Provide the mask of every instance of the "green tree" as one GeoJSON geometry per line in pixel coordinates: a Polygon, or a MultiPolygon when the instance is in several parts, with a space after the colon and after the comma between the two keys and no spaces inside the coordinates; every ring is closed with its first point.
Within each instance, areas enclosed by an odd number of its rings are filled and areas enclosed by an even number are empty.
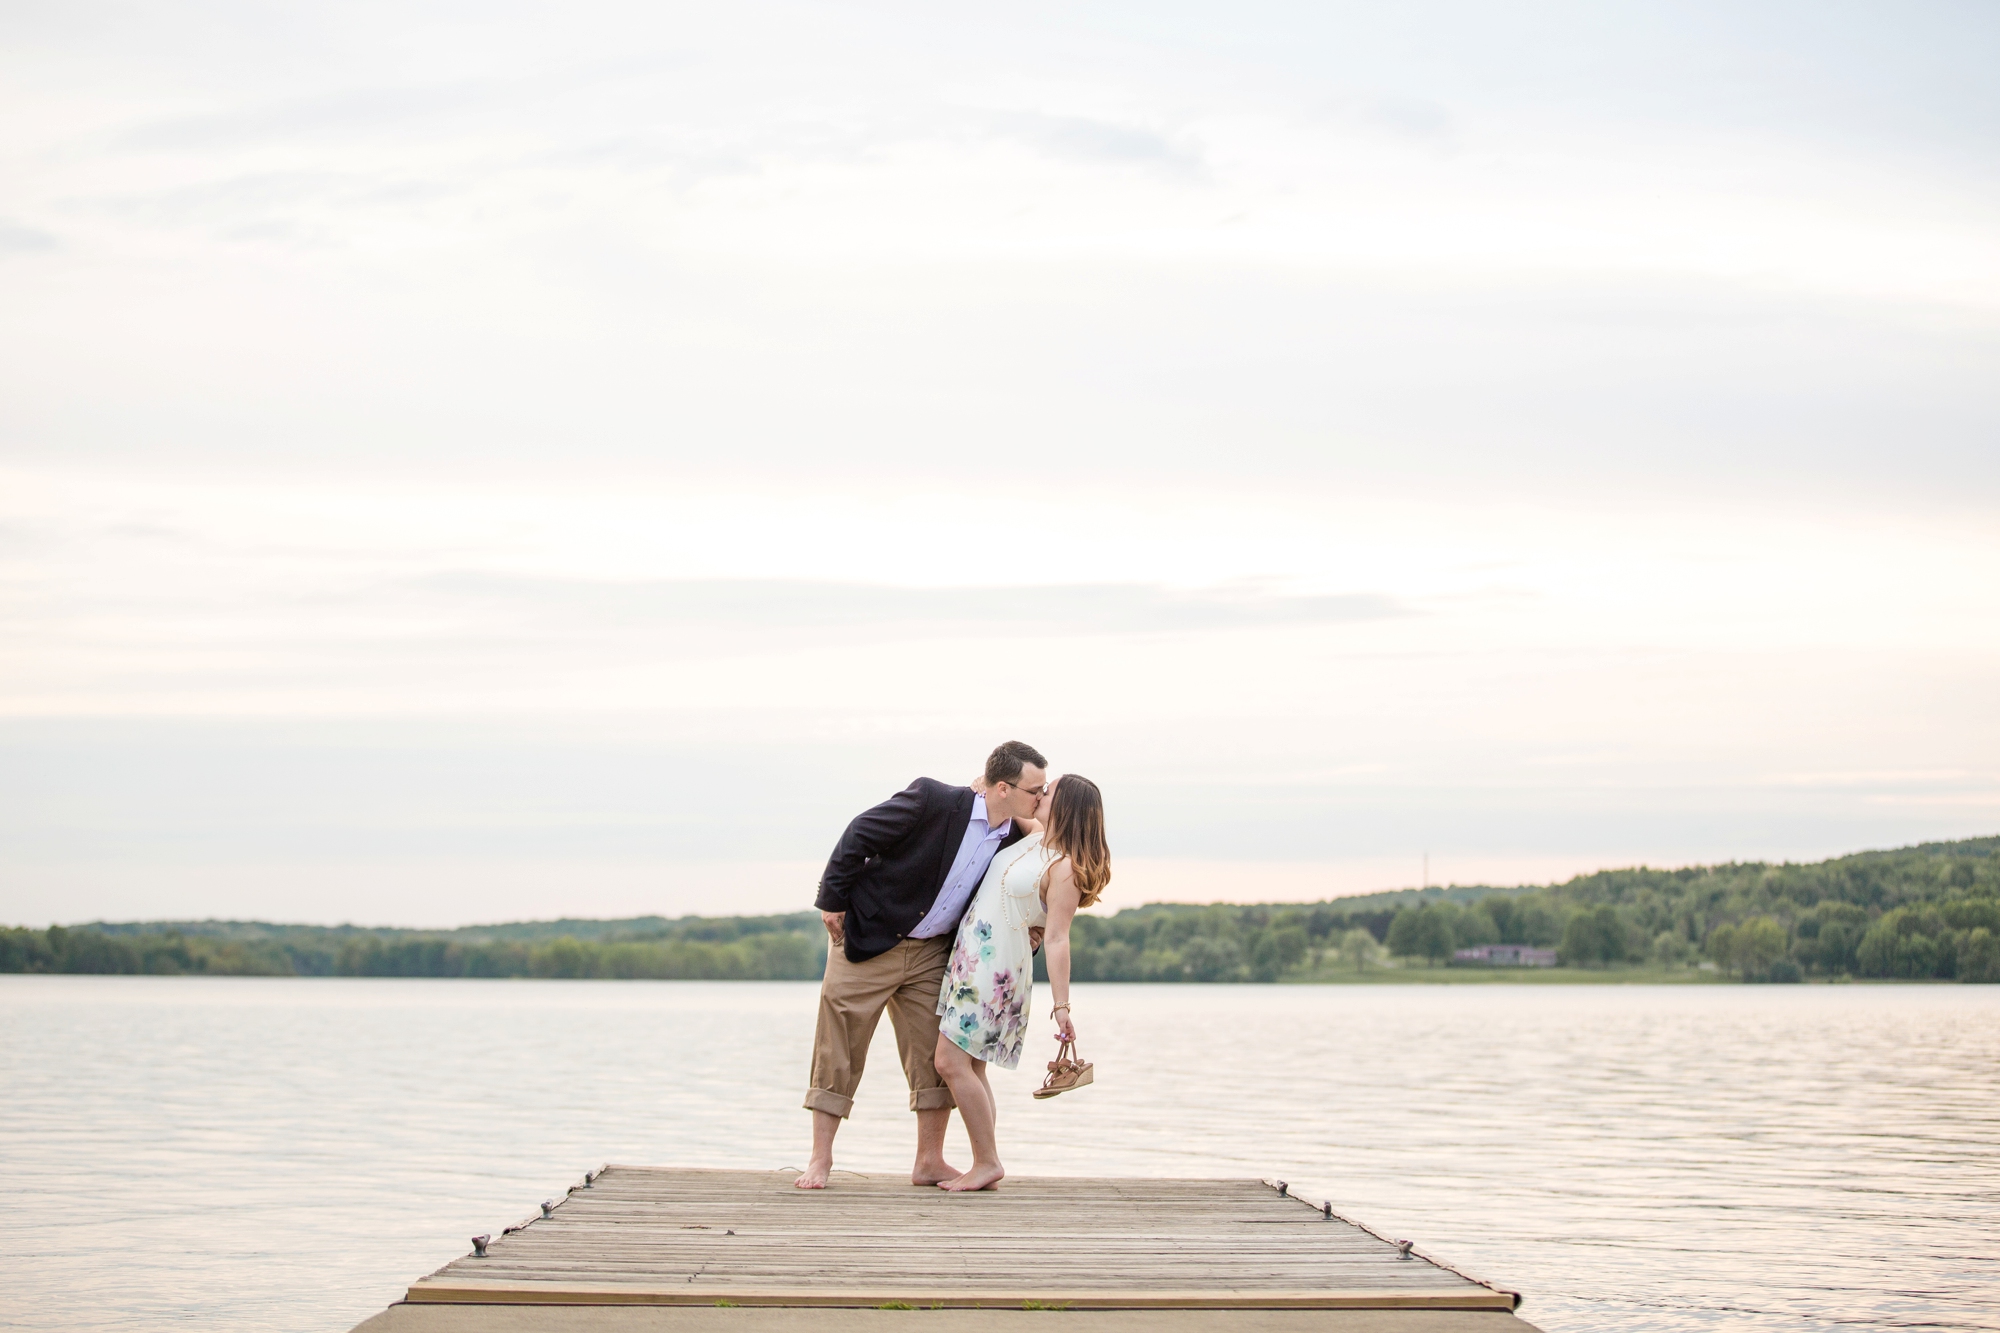
{"type": "Polygon", "coordinates": [[[1390,925],[1387,943],[1391,954],[1408,957],[1423,956],[1433,964],[1450,957],[1456,946],[1449,914],[1441,909],[1445,904],[1427,904],[1421,907],[1400,911],[1390,925]]]}
{"type": "Polygon", "coordinates": [[[1187,979],[1199,982],[1241,981],[1245,969],[1242,949],[1236,940],[1197,937],[1187,941],[1180,949],[1181,963],[1187,979]]]}
{"type": "Polygon", "coordinates": [[[1913,979],[1953,976],[1956,971],[1958,942],[1938,909],[1925,905],[1898,908],[1886,913],[1869,928],[1856,950],[1857,972],[1866,976],[1913,979]]]}
{"type": "Polygon", "coordinates": [[[1502,942],[1502,931],[1490,907],[1491,899],[1475,903],[1458,912],[1451,922],[1455,949],[1502,942]]]}
{"type": "Polygon", "coordinates": [[[1564,924],[1560,915],[1550,903],[1538,895],[1519,903],[1514,916],[1516,938],[1509,941],[1541,947],[1556,946],[1561,938],[1564,924]]]}
{"type": "Polygon", "coordinates": [[[534,951],[532,967],[536,976],[554,978],[583,978],[592,975],[593,951],[572,937],[563,936],[534,951]]]}
{"type": "Polygon", "coordinates": [[[1784,927],[1770,917],[1757,917],[1739,924],[1731,936],[1729,958],[1720,961],[1744,977],[1761,977],[1769,973],[1773,965],[1786,954],[1787,938],[1784,927]]]}
{"type": "Polygon", "coordinates": [[[1959,945],[1956,971],[1959,981],[1981,983],[2000,983],[2000,934],[1984,926],[1978,926],[1965,933],[1959,945]]]}
{"type": "Polygon", "coordinates": [[[1381,946],[1369,931],[1357,928],[1348,930],[1339,938],[1338,951],[1341,960],[1358,972],[1364,970],[1368,963],[1378,958],[1381,952],[1381,946]]]}
{"type": "Polygon", "coordinates": [[[1253,976],[1257,981],[1274,981],[1284,972],[1294,969],[1304,962],[1309,948],[1307,931],[1299,924],[1288,924],[1262,933],[1256,940],[1251,951],[1253,976]]]}
{"type": "Polygon", "coordinates": [[[1592,911],[1578,912],[1566,923],[1559,948],[1559,960],[1566,966],[1599,966],[1625,961],[1628,952],[1625,926],[1616,909],[1607,904],[1592,911]]]}
{"type": "Polygon", "coordinates": [[[1939,912],[1946,924],[1955,929],[1970,930],[1982,927],[1994,933],[2000,933],[2000,898],[1984,897],[1949,901],[1939,904],[1939,912]]]}
{"type": "Polygon", "coordinates": [[[1654,965],[1664,968],[1678,968],[1687,966],[1694,961],[1697,952],[1693,944],[1678,930],[1666,930],[1657,934],[1652,942],[1649,953],[1650,960],[1654,965]]]}
{"type": "Polygon", "coordinates": [[[1868,915],[1865,909],[1851,904],[1824,900],[1802,916],[1795,923],[1792,956],[1803,968],[1828,975],[1840,975],[1856,971],[1856,948],[1868,928],[1868,915]]]}

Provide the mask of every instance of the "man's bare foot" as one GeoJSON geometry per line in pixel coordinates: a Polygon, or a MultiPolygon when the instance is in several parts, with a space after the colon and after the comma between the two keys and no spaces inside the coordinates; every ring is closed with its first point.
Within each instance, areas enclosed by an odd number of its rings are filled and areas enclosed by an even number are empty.
{"type": "Polygon", "coordinates": [[[795,1187],[801,1189],[826,1189],[831,1169],[831,1161],[812,1160],[806,1169],[794,1182],[795,1187]]]}
{"type": "Polygon", "coordinates": [[[929,1163],[920,1162],[914,1167],[911,1179],[913,1186],[926,1186],[939,1185],[959,1177],[962,1172],[940,1159],[929,1163]]]}
{"type": "Polygon", "coordinates": [[[972,1169],[952,1180],[940,1183],[939,1188],[953,1192],[974,1191],[992,1188],[1004,1178],[1004,1170],[999,1164],[981,1165],[976,1163],[972,1169]]]}

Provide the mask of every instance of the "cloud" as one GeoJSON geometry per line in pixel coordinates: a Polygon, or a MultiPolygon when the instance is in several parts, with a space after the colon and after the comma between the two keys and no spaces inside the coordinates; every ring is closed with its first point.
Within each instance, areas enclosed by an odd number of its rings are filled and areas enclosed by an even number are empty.
{"type": "Polygon", "coordinates": [[[13,253],[47,251],[57,248],[58,240],[56,236],[40,229],[0,220],[0,254],[13,253]]]}
{"type": "Polygon", "coordinates": [[[195,152],[242,147],[274,141],[299,142],[368,137],[391,131],[406,135],[412,128],[502,104],[504,95],[519,86],[495,81],[405,87],[364,87],[304,98],[249,104],[207,115],[162,118],[136,126],[117,139],[118,148],[140,152],[195,152]]]}
{"type": "Polygon", "coordinates": [[[1450,109],[1440,103],[1421,98],[1394,94],[1338,96],[1325,104],[1322,114],[1329,120],[1378,135],[1439,149],[1452,147],[1458,138],[1458,122],[1450,109]]]}
{"type": "Polygon", "coordinates": [[[613,581],[520,577],[482,573],[452,573],[401,581],[396,586],[415,594],[463,604],[487,603],[560,619],[629,621],[634,618],[712,627],[826,629],[889,627],[956,633],[973,624],[1044,624],[1068,634],[1208,631],[1285,624],[1323,624],[1378,620],[1414,614],[1395,598],[1374,594],[1290,596],[1250,582],[1189,591],[1139,584],[972,586],[921,588],[795,580],[679,580],[613,581]]]}
{"type": "Polygon", "coordinates": [[[1140,125],[1083,116],[1052,115],[1036,111],[965,111],[928,101],[893,109],[876,106],[849,106],[839,115],[770,103],[736,122],[691,124],[670,116],[611,132],[590,132],[550,147],[525,153],[521,161],[578,170],[609,166],[627,170],[664,169],[683,185],[717,179],[783,171],[805,165],[880,170],[885,157],[903,149],[964,150],[968,144],[1023,146],[1044,157],[1101,166],[1148,169],[1180,176],[1205,175],[1206,163],[1199,150],[1140,125]]]}
{"type": "Polygon", "coordinates": [[[96,206],[108,215],[134,219],[158,226],[201,224],[248,226],[260,225],[270,214],[301,210],[318,203],[338,189],[354,185],[358,178],[331,172],[275,171],[240,174],[161,190],[98,199],[96,206]]]}
{"type": "Polygon", "coordinates": [[[1089,118],[1026,113],[995,115],[990,122],[992,134],[1022,142],[1057,156],[1102,164],[1156,168],[1179,174],[1200,174],[1206,169],[1200,152],[1177,144],[1158,133],[1139,126],[1089,118]]]}

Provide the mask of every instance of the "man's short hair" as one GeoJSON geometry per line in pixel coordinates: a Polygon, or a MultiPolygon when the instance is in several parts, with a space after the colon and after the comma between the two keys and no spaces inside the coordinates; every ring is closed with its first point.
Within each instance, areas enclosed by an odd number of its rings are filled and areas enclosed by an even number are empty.
{"type": "Polygon", "coordinates": [[[1016,784],[1024,768],[1031,765],[1046,770],[1048,762],[1039,751],[1024,742],[1008,741],[995,748],[985,763],[984,778],[989,786],[1001,783],[1016,784]]]}

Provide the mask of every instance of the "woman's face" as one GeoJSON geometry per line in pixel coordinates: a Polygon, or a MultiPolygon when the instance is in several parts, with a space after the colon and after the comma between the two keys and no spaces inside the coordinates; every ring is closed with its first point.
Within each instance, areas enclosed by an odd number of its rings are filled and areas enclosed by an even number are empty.
{"type": "Polygon", "coordinates": [[[1046,824],[1053,802],[1057,781],[1051,781],[1046,786],[1038,801],[1033,818],[1046,824]]]}

